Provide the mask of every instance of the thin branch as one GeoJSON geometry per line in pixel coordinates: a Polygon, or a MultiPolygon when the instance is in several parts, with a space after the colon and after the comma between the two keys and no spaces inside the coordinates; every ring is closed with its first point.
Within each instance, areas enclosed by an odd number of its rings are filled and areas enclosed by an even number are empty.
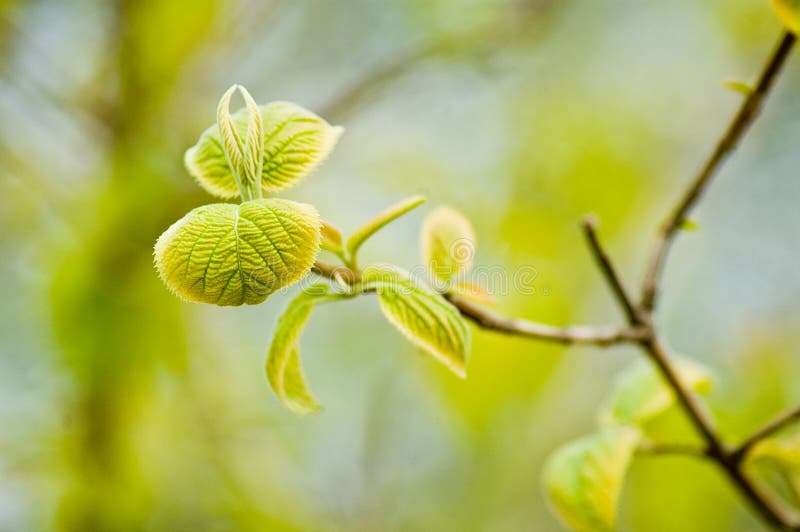
{"type": "Polygon", "coordinates": [[[653,337],[643,342],[642,346],[646,351],[650,359],[654,362],[674,393],[692,422],[707,444],[710,455],[717,458],[726,456],[726,451],[724,446],[717,435],[713,422],[702,403],[698,400],[696,396],[683,382],[679,374],[672,363],[667,350],[655,335],[653,337]]]}
{"type": "Polygon", "coordinates": [[[647,312],[654,308],[657,295],[657,289],[662,269],[671,243],[688,214],[696,204],[729,154],[733,152],[750,127],[756,120],[764,102],[769,94],[774,83],[786,62],[796,41],[796,36],[786,30],[781,36],[778,43],[765,65],[753,90],[746,98],[723,136],[707,161],[692,182],[682,198],[664,223],[655,241],[645,276],[642,291],[642,308],[647,312]]]}
{"type": "Polygon", "coordinates": [[[618,302],[625,312],[630,323],[635,326],[642,323],[637,309],[623,284],[621,278],[607,253],[604,250],[599,240],[596,229],[597,227],[597,222],[594,216],[587,216],[583,218],[582,224],[587,240],[588,245],[594,256],[599,268],[606,278],[618,302]]]}
{"type": "Polygon", "coordinates": [[[557,327],[516,318],[509,318],[493,312],[456,295],[447,295],[446,298],[457,307],[463,316],[482,328],[508,334],[564,344],[586,344],[606,347],[622,343],[640,341],[646,333],[644,330],[632,327],[626,328],[578,326],[557,327]]]}
{"type": "Polygon", "coordinates": [[[767,423],[746,439],[731,453],[731,457],[735,462],[740,463],[744,460],[755,445],[779,432],[792,424],[800,421],[800,406],[781,415],[767,423]]]}
{"type": "MultiPolygon", "coordinates": [[[[481,328],[502,333],[567,345],[578,344],[606,347],[617,344],[641,341],[644,336],[644,331],[635,327],[625,328],[578,326],[558,327],[516,318],[508,318],[455,295],[444,296],[459,310],[464,317],[472,321],[481,328]]],[[[317,260],[312,270],[316,274],[332,280],[339,278],[351,285],[360,281],[360,273],[344,266],[334,265],[317,260]]]]}
{"type": "Polygon", "coordinates": [[[664,456],[677,455],[686,456],[704,459],[708,459],[710,454],[707,448],[691,444],[681,443],[673,443],[643,442],[636,451],[637,455],[646,456],[664,456]]]}

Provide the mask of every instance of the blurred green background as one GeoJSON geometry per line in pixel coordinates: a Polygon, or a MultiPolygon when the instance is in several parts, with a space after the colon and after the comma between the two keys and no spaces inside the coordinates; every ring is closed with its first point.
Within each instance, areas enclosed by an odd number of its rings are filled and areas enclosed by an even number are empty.
{"type": "MultiPolygon", "coordinates": [[[[633,349],[564,348],[476,331],[468,379],[462,382],[414,350],[384,321],[372,299],[318,309],[302,341],[308,378],[326,408],[320,415],[298,419],[283,409],[268,387],[262,369],[271,330],[288,296],[276,296],[258,307],[222,308],[182,303],[165,289],[152,267],[152,245],[160,232],[194,206],[212,202],[182,168],[182,154],[214,119],[218,96],[235,81],[244,84],[259,102],[288,98],[348,129],[328,163],[287,195],[316,205],[324,217],[350,232],[379,209],[416,192],[458,208],[475,222],[479,265],[536,268],[536,294],[501,296],[499,311],[553,323],[623,323],[585,249],[576,222],[589,210],[600,217],[605,238],[632,285],[642,273],[644,248],[669,206],[718,136],[742,97],[721,87],[726,78],[750,80],[781,29],[766,0],[641,2],[636,0],[324,0],[4,1],[0,9],[0,531],[390,530],[545,531],[561,529],[546,507],[539,480],[542,461],[559,444],[592,430],[595,409],[616,373],[638,354],[633,349]]],[[[716,368],[718,382],[710,401],[725,436],[737,439],[800,397],[800,249],[800,149],[800,58],[794,57],[764,115],[694,216],[701,230],[682,235],[667,270],[660,324],[673,347],[716,368]]],[[[712,466],[685,458],[637,459],[623,493],[619,529],[657,531],[759,530],[761,525],[712,466]]],[[[394,225],[364,249],[364,260],[392,261],[409,268],[418,263],[417,233],[426,207],[394,225]]],[[[693,434],[677,420],[663,421],[684,440],[693,434]]]]}

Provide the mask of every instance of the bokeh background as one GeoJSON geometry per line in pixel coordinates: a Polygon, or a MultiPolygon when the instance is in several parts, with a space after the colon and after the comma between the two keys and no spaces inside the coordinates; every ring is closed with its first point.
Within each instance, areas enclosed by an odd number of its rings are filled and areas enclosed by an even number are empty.
{"type": "MultiPolygon", "coordinates": [[[[276,296],[256,308],[219,308],[180,302],[166,290],[152,268],[152,245],[160,232],[194,206],[214,201],[182,169],[182,153],[213,120],[218,96],[234,82],[243,83],[260,102],[288,98],[348,129],[329,162],[286,196],[311,203],[347,233],[391,203],[415,193],[458,208],[475,222],[479,265],[536,268],[536,295],[510,293],[499,298],[498,311],[553,323],[623,323],[585,249],[576,221],[589,210],[601,218],[603,235],[632,285],[641,276],[645,247],[668,208],[721,132],[742,96],[721,87],[725,78],[751,80],[781,30],[766,0],[641,2],[637,0],[320,0],[4,1],[0,4],[0,531],[384,530],[545,531],[561,529],[547,508],[539,480],[543,460],[557,445],[592,430],[596,408],[619,370],[638,355],[633,349],[565,348],[475,331],[469,379],[461,381],[411,348],[382,318],[372,298],[317,310],[302,341],[307,374],[326,410],[302,419],[285,411],[268,388],[262,367],[274,322],[289,296],[276,296]]],[[[800,208],[800,57],[794,57],[762,118],[693,217],[701,229],[681,235],[666,274],[659,323],[674,348],[716,368],[717,385],[709,400],[724,434],[732,441],[800,398],[800,208]]],[[[714,468],[684,457],[637,459],[624,490],[619,529],[657,531],[759,530],[761,526],[714,468]]],[[[427,206],[390,227],[364,249],[365,259],[418,265],[417,234],[427,206]]],[[[663,421],[673,439],[693,436],[676,415],[663,421]]]]}

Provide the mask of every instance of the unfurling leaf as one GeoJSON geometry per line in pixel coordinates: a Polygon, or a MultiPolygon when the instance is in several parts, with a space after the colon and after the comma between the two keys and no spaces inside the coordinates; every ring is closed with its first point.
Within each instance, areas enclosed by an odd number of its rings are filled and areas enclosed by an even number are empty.
{"type": "Polygon", "coordinates": [[[307,383],[299,353],[299,338],[310,316],[314,305],[336,297],[328,294],[328,285],[318,284],[301,293],[291,301],[278,321],[266,361],[266,373],[268,381],[276,395],[291,412],[300,415],[317,412],[320,408],[307,383]]]}
{"type": "Polygon", "coordinates": [[[427,200],[422,196],[413,196],[384,210],[354,233],[347,241],[346,248],[350,256],[355,258],[361,246],[373,235],[383,227],[424,203],[427,200]]]}
{"type": "Polygon", "coordinates": [[[612,427],[574,441],[557,450],[547,461],[544,467],[543,483],[553,507],[568,526],[579,531],[611,531],[614,527],[617,505],[626,473],[641,437],[639,430],[634,427],[612,427]]]}
{"type": "Polygon", "coordinates": [[[264,152],[264,137],[262,116],[259,108],[247,90],[239,85],[233,85],[223,96],[219,103],[217,111],[217,122],[222,140],[221,144],[239,193],[244,200],[256,199],[261,197],[261,188],[260,184],[264,152]],[[242,141],[229,111],[230,103],[233,94],[237,88],[245,99],[247,112],[247,130],[246,142],[242,141]]]}
{"type": "Polygon", "coordinates": [[[422,256],[425,263],[436,277],[444,281],[449,281],[458,275],[467,271],[471,268],[475,252],[475,238],[473,229],[469,221],[460,212],[448,207],[439,207],[429,214],[423,225],[421,237],[422,256]]]}
{"type": "Polygon", "coordinates": [[[385,265],[372,265],[363,272],[362,281],[365,287],[374,288],[378,294],[381,309],[387,319],[421,350],[433,356],[457,375],[464,378],[470,345],[470,331],[457,309],[440,295],[434,292],[420,281],[410,277],[407,272],[385,265]]]}
{"type": "Polygon", "coordinates": [[[155,263],[161,277],[178,296],[190,301],[223,305],[257,304],[263,301],[272,293],[299,280],[310,270],[319,248],[320,234],[320,220],[317,212],[312,206],[287,200],[270,198],[250,201],[239,204],[211,204],[194,209],[164,232],[155,245],[155,263]]]}
{"type": "MultiPolygon", "coordinates": [[[[652,419],[670,408],[675,402],[674,393],[667,385],[660,374],[650,362],[645,360],[638,360],[621,373],[611,394],[601,408],[598,416],[600,424],[605,426],[617,424],[642,424],[652,419]]],[[[686,357],[678,357],[674,362],[680,377],[695,392],[706,393],[711,390],[712,380],[710,369],[686,357]]]]}
{"type": "MultiPolygon", "coordinates": [[[[272,102],[260,108],[263,143],[262,151],[251,145],[253,157],[263,153],[260,176],[260,185],[264,192],[274,192],[292,187],[315,169],[329,154],[342,132],[342,128],[329,125],[325,120],[297,105],[287,102],[272,102]]],[[[231,165],[237,166],[237,161],[228,161],[222,143],[227,147],[230,139],[239,138],[238,147],[243,150],[242,138],[255,139],[258,124],[248,125],[248,109],[244,108],[232,115],[232,127],[226,136],[221,137],[219,125],[215,125],[203,132],[197,144],[187,151],[184,160],[188,170],[208,192],[223,198],[237,198],[240,194],[231,165]]]]}
{"type": "Polygon", "coordinates": [[[785,26],[794,33],[796,34],[800,33],[800,0],[771,0],[773,8],[785,26]]]}
{"type": "Polygon", "coordinates": [[[752,469],[785,500],[796,508],[800,510],[800,426],[795,426],[783,431],[779,434],[758,443],[750,452],[747,459],[748,468],[752,469]]]}

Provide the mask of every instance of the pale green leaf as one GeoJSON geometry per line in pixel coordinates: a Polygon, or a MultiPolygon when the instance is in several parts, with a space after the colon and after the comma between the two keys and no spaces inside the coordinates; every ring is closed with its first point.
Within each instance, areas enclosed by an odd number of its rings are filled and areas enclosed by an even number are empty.
{"type": "Polygon", "coordinates": [[[266,373],[268,381],[276,395],[291,412],[300,415],[317,412],[320,408],[307,383],[299,353],[299,338],[311,314],[314,305],[336,297],[328,294],[328,287],[322,284],[318,284],[301,293],[291,301],[278,320],[276,328],[269,350],[266,363],[266,373]]]}
{"type": "Polygon", "coordinates": [[[421,350],[437,359],[457,375],[464,379],[470,346],[470,331],[458,310],[440,295],[434,292],[420,281],[411,277],[407,272],[385,265],[372,265],[363,272],[362,281],[366,288],[375,290],[378,294],[381,309],[387,319],[421,350]]]}
{"type": "MultiPolygon", "coordinates": [[[[642,424],[664,412],[674,404],[674,394],[655,367],[648,360],[637,360],[619,375],[611,394],[601,407],[598,418],[601,425],[626,424],[642,424]]],[[[673,361],[680,377],[687,386],[697,392],[706,393],[711,390],[712,380],[710,369],[686,357],[677,357],[673,361]]]]}
{"type": "Polygon", "coordinates": [[[469,220],[456,210],[448,207],[439,207],[429,214],[423,225],[421,236],[421,244],[423,261],[435,276],[444,281],[448,281],[470,269],[474,258],[476,246],[474,232],[469,220]]]}
{"type": "Polygon", "coordinates": [[[230,102],[233,95],[237,88],[237,85],[232,85],[224,94],[218,103],[217,112],[217,125],[221,142],[220,146],[221,156],[226,162],[230,170],[237,192],[241,194],[244,188],[242,180],[242,174],[244,170],[244,148],[240,137],[234,125],[230,112],[230,102]]]}
{"type": "Polygon", "coordinates": [[[795,425],[777,435],[758,443],[750,452],[747,459],[748,467],[752,469],[785,500],[796,508],[800,509],[800,426],[795,425]]]}
{"type": "Polygon", "coordinates": [[[772,5],[774,10],[785,26],[795,34],[800,33],[800,0],[771,0],[772,5]]]}
{"type": "Polygon", "coordinates": [[[326,221],[322,221],[321,238],[321,247],[326,250],[330,251],[337,254],[341,254],[343,250],[343,238],[341,232],[337,227],[326,221]]]}
{"type": "Polygon", "coordinates": [[[313,206],[286,200],[270,198],[250,201],[239,204],[211,204],[194,209],[164,232],[155,245],[155,262],[162,279],[179,296],[190,301],[223,305],[257,304],[263,301],[272,293],[299,280],[310,270],[319,248],[321,221],[313,206]]]}
{"type": "Polygon", "coordinates": [[[346,248],[350,256],[355,258],[360,247],[373,235],[383,227],[424,203],[427,200],[422,196],[413,196],[384,210],[354,233],[347,241],[346,248]]]}
{"type": "Polygon", "coordinates": [[[576,440],[562,447],[549,457],[544,467],[543,483],[553,508],[568,526],[576,530],[589,532],[613,530],[619,498],[626,473],[641,437],[637,427],[608,427],[597,433],[576,440]]]}
{"type": "MultiPolygon", "coordinates": [[[[264,139],[261,178],[261,186],[264,192],[274,192],[292,187],[313,171],[330,153],[342,132],[342,128],[329,125],[325,120],[295,104],[287,102],[273,102],[260,107],[264,139]]],[[[208,192],[223,198],[237,198],[240,194],[235,179],[221,143],[219,125],[213,125],[202,134],[197,144],[185,153],[185,163],[188,170],[208,192]]],[[[254,138],[256,134],[248,135],[248,109],[241,109],[232,115],[233,129],[239,138],[243,137],[254,138]]]]}
{"type": "Polygon", "coordinates": [[[451,289],[449,293],[460,296],[476,303],[487,305],[493,305],[497,303],[494,297],[487,288],[479,284],[467,281],[457,282],[451,289]]]}

